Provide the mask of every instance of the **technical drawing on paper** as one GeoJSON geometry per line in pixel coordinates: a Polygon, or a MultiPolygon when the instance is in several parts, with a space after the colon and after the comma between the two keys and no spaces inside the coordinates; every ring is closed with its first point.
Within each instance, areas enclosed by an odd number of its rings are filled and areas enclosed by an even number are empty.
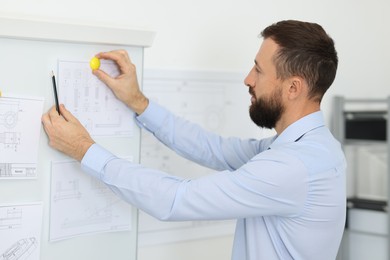
{"type": "Polygon", "coordinates": [[[15,179],[36,178],[36,166],[38,154],[38,148],[41,124],[41,118],[43,106],[43,99],[32,98],[2,97],[0,101],[0,178],[11,178],[15,179]]]}
{"type": "Polygon", "coordinates": [[[81,171],[79,163],[72,161],[61,161],[59,162],[52,162],[51,185],[50,229],[50,241],[59,240],[81,235],[94,233],[131,230],[131,206],[127,204],[118,197],[106,186],[96,179],[87,175],[81,171]]]}
{"type": "Polygon", "coordinates": [[[42,226],[42,218],[43,210],[42,203],[38,203],[11,205],[0,205],[0,260],[40,260],[40,241],[42,226]]]}
{"type": "Polygon", "coordinates": [[[27,238],[21,239],[16,242],[0,256],[0,260],[18,260],[29,259],[29,257],[37,247],[37,241],[35,237],[29,237],[31,238],[27,238]]]}
{"type": "Polygon", "coordinates": [[[113,218],[114,205],[120,201],[118,197],[116,201],[105,201],[106,204],[101,206],[92,205],[92,206],[86,208],[84,212],[77,217],[78,218],[71,219],[65,218],[62,224],[62,228],[68,228],[81,227],[89,225],[103,224],[107,224],[112,222],[113,218]]]}
{"type": "Polygon", "coordinates": [[[0,229],[12,229],[20,227],[22,223],[22,216],[23,218],[22,208],[16,207],[10,207],[8,208],[3,208],[0,212],[0,229]]]}
{"type": "Polygon", "coordinates": [[[21,133],[17,132],[2,132],[4,133],[0,133],[0,143],[3,144],[5,149],[12,149],[16,151],[17,151],[17,147],[20,143],[20,141],[21,133]]]}
{"type": "Polygon", "coordinates": [[[0,102],[0,125],[5,131],[0,133],[0,144],[2,144],[5,149],[12,149],[16,151],[18,146],[20,143],[20,139],[21,133],[13,131],[18,122],[19,105],[19,101],[15,100],[8,100],[4,101],[0,102]]]}
{"type": "Polygon", "coordinates": [[[67,199],[77,199],[81,198],[81,193],[79,190],[79,180],[75,179],[77,180],[71,180],[64,184],[63,182],[57,182],[57,183],[54,196],[54,201],[62,200],[67,199]]]}
{"type": "MultiPolygon", "coordinates": [[[[59,61],[58,67],[59,69],[59,100],[66,105],[67,109],[71,111],[87,129],[91,135],[98,136],[132,136],[134,123],[132,118],[133,112],[115,97],[111,90],[106,86],[95,76],[92,73],[88,62],[66,61],[59,61]]],[[[114,77],[119,74],[116,64],[111,62],[102,62],[100,69],[104,70],[108,74],[114,77]]]]}
{"type": "Polygon", "coordinates": [[[19,108],[19,102],[16,100],[8,100],[1,103],[0,104],[0,124],[4,126],[9,129],[15,127],[16,123],[17,125],[17,120],[19,108]]]}

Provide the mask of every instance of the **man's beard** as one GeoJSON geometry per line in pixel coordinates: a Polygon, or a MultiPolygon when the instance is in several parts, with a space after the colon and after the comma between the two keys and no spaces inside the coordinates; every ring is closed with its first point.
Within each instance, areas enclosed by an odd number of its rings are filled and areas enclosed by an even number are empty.
{"type": "MultiPolygon", "coordinates": [[[[276,124],[280,118],[285,109],[281,101],[281,91],[275,90],[269,98],[265,97],[261,97],[256,100],[249,108],[250,116],[252,120],[257,126],[271,129],[274,128],[276,124]]],[[[253,95],[251,88],[248,92],[253,95]]]]}

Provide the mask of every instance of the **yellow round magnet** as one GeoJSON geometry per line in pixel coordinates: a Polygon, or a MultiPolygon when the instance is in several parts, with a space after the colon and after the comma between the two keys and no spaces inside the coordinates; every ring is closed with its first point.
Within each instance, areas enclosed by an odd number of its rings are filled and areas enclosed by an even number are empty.
{"type": "Polygon", "coordinates": [[[94,70],[99,69],[100,65],[100,61],[97,57],[93,57],[90,62],[90,66],[92,70],[94,70]]]}

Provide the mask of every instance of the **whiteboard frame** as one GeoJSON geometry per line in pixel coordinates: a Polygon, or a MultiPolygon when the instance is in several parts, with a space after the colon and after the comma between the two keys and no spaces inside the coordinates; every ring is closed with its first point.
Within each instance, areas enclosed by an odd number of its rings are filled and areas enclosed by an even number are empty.
{"type": "Polygon", "coordinates": [[[79,43],[92,44],[122,45],[148,47],[152,45],[156,32],[130,29],[107,27],[102,27],[86,25],[60,23],[41,21],[28,20],[9,18],[0,17],[0,37],[7,38],[33,40],[53,41],[79,43]]]}

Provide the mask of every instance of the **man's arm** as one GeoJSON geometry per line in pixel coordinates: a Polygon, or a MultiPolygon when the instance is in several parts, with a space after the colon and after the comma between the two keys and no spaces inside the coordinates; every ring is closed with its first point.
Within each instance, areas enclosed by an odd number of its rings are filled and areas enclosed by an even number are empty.
{"type": "Polygon", "coordinates": [[[233,137],[229,138],[225,138],[210,132],[206,131],[200,126],[175,115],[165,108],[159,105],[151,100],[146,110],[140,115],[136,117],[136,121],[139,125],[152,133],[160,141],[180,155],[190,160],[207,167],[217,170],[227,170],[231,171],[239,168],[257,154],[268,147],[269,142],[266,140],[243,140],[233,137]]]}

